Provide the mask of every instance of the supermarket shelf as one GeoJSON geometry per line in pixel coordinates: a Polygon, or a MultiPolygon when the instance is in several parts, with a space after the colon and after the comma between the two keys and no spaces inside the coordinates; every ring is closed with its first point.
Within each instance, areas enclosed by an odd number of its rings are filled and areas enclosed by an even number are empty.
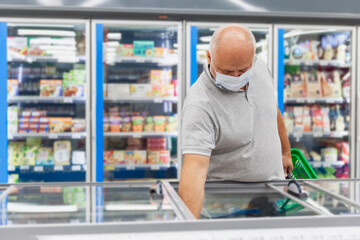
{"type": "Polygon", "coordinates": [[[156,103],[169,102],[176,102],[178,101],[178,97],[118,97],[116,98],[104,97],[104,101],[107,102],[152,102],[156,103]]]}
{"type": "Polygon", "coordinates": [[[335,60],[284,60],[284,63],[288,65],[307,65],[312,66],[312,65],[331,66],[344,68],[348,68],[351,67],[351,63],[346,63],[335,60]]]}
{"type": "Polygon", "coordinates": [[[343,98],[339,97],[340,98],[335,97],[335,98],[330,97],[326,97],[314,98],[306,97],[308,98],[286,98],[285,100],[285,104],[291,104],[306,103],[310,104],[315,103],[319,103],[319,104],[323,103],[332,104],[336,104],[349,103],[351,99],[347,98],[343,98]]]}
{"type": "Polygon", "coordinates": [[[300,138],[304,136],[311,136],[315,138],[341,138],[349,136],[349,132],[347,131],[340,131],[336,132],[329,132],[325,133],[321,132],[296,132],[288,133],[288,136],[290,137],[300,138]]]}
{"type": "Polygon", "coordinates": [[[86,132],[68,132],[64,133],[20,133],[8,134],[8,138],[9,140],[14,139],[25,139],[30,137],[33,138],[39,138],[58,139],[81,139],[86,137],[86,132]]]}
{"type": "Polygon", "coordinates": [[[30,102],[35,103],[85,103],[86,99],[85,97],[50,97],[30,96],[15,96],[13,97],[8,97],[8,103],[26,103],[30,102]]]}
{"type": "MultiPolygon", "coordinates": [[[[22,79],[30,79],[28,80],[37,79],[50,79],[48,80],[55,79],[63,79],[63,74],[23,74],[22,77],[22,79]]],[[[11,74],[9,77],[9,79],[17,79],[19,75],[20,74],[11,74]]]]}
{"type": "Polygon", "coordinates": [[[153,170],[166,169],[172,167],[176,167],[174,166],[176,165],[168,163],[170,164],[131,164],[113,165],[106,165],[104,166],[104,170],[108,170],[109,171],[119,169],[133,170],[138,169],[148,169],[153,170]]]}
{"type": "Polygon", "coordinates": [[[335,162],[319,162],[309,161],[309,163],[312,167],[316,168],[325,167],[342,167],[346,164],[345,163],[341,161],[335,162]]]}
{"type": "Polygon", "coordinates": [[[104,137],[129,137],[138,138],[147,137],[166,136],[177,136],[178,134],[178,132],[104,132],[104,137]]]}
{"type": "Polygon", "coordinates": [[[8,170],[9,174],[17,174],[25,172],[28,173],[45,173],[64,172],[82,172],[86,171],[86,167],[82,165],[73,165],[71,166],[8,166],[8,170]]]}
{"type": "Polygon", "coordinates": [[[164,65],[169,65],[169,66],[178,64],[178,60],[177,56],[171,57],[147,57],[135,56],[133,57],[105,57],[105,62],[108,63],[156,63],[164,65]]]}
{"type": "Polygon", "coordinates": [[[30,63],[35,62],[52,62],[71,63],[84,63],[86,59],[86,57],[84,56],[79,56],[64,58],[57,58],[50,56],[9,56],[8,61],[9,62],[26,62],[30,63]]]}

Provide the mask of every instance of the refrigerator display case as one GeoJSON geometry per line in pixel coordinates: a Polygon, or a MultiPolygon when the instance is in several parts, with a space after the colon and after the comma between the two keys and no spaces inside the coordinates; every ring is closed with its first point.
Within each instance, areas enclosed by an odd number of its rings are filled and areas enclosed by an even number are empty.
{"type": "Polygon", "coordinates": [[[90,135],[89,117],[90,112],[89,77],[89,22],[84,20],[28,19],[0,19],[1,71],[0,76],[1,88],[1,113],[6,117],[1,117],[0,154],[0,182],[59,181],[90,181],[90,175],[86,170],[89,165],[90,135]]]}
{"type": "Polygon", "coordinates": [[[179,149],[180,143],[178,139],[180,126],[181,92],[182,79],[181,72],[181,22],[166,22],[158,21],[154,22],[128,21],[93,21],[94,43],[93,47],[95,55],[93,65],[94,84],[93,105],[95,109],[93,118],[96,131],[94,146],[94,175],[97,182],[127,179],[177,179],[181,161],[181,157],[179,149]]]}
{"type": "Polygon", "coordinates": [[[271,239],[293,239],[326,239],[355,239],[358,233],[360,204],[359,198],[360,186],[360,179],[346,179],[342,180],[306,180],[297,182],[302,189],[298,196],[290,181],[251,183],[219,182],[208,182],[205,186],[205,202],[203,212],[208,212],[211,216],[207,219],[195,220],[176,192],[178,182],[134,182],[87,184],[50,184],[1,186],[2,193],[0,197],[1,214],[1,219],[5,220],[0,227],[0,233],[7,239],[73,239],[75,234],[77,239],[170,239],[234,239],[234,236],[240,236],[244,239],[262,239],[272,237],[271,239]],[[279,214],[279,204],[283,205],[288,201],[285,214],[279,214]],[[355,199],[349,198],[351,194],[355,199]]]}
{"type": "MultiPolygon", "coordinates": [[[[195,82],[203,71],[204,64],[208,63],[207,62],[207,58],[206,51],[209,50],[209,44],[212,36],[215,30],[226,23],[221,24],[217,23],[210,23],[188,22],[187,25],[187,37],[186,41],[187,63],[187,70],[188,68],[186,79],[187,79],[186,86],[187,92],[195,82]]],[[[256,40],[256,55],[267,63],[270,70],[272,70],[272,26],[268,24],[243,24],[253,33],[256,40]]]]}
{"type": "Polygon", "coordinates": [[[351,27],[331,26],[319,26],[277,25],[275,29],[275,60],[278,64],[274,71],[278,82],[278,105],[282,112],[290,141],[292,147],[300,149],[316,172],[319,178],[344,178],[355,177],[355,117],[355,92],[356,41],[355,28],[351,27]]]}

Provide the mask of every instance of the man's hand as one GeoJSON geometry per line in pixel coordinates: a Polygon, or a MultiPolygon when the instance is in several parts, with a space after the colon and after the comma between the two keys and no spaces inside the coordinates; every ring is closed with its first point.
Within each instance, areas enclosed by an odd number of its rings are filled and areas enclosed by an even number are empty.
{"type": "Polygon", "coordinates": [[[209,164],[210,158],[209,156],[205,156],[190,154],[185,154],[181,173],[181,177],[178,191],[179,195],[192,213],[197,218],[199,218],[203,204],[204,198],[204,187],[209,164]]]}
{"type": "Polygon", "coordinates": [[[285,176],[287,176],[287,173],[290,173],[291,175],[293,168],[293,166],[291,157],[291,153],[290,152],[288,153],[282,154],[283,167],[285,176]]]}

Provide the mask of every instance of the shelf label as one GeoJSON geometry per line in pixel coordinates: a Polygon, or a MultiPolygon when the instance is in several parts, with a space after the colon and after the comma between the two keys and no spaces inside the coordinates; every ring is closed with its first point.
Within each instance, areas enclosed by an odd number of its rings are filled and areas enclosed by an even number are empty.
{"type": "Polygon", "coordinates": [[[63,166],[54,166],[54,171],[63,171],[63,166]]]}
{"type": "Polygon", "coordinates": [[[81,139],[82,137],[82,133],[72,133],[72,138],[75,139],[81,139]]]}
{"type": "Polygon", "coordinates": [[[145,61],[145,59],[143,58],[138,58],[137,57],[136,62],[140,63],[144,63],[145,61]]]}
{"type": "Polygon", "coordinates": [[[311,103],[315,103],[315,99],[312,99],[310,98],[306,100],[308,101],[306,102],[311,103]]]}
{"type": "Polygon", "coordinates": [[[50,133],[49,135],[49,139],[58,139],[58,135],[55,133],[50,133]]]}
{"type": "Polygon", "coordinates": [[[66,103],[73,103],[73,98],[71,97],[65,97],[64,99],[63,97],[63,102],[66,103]]]}
{"type": "Polygon", "coordinates": [[[318,131],[315,131],[313,134],[314,137],[323,137],[323,133],[318,131]]]}
{"type": "Polygon", "coordinates": [[[14,166],[8,166],[8,171],[11,172],[15,171],[16,167],[14,166]]]}
{"type": "Polygon", "coordinates": [[[159,97],[158,97],[154,99],[154,103],[162,103],[163,101],[163,99],[159,97]]]}
{"type": "Polygon", "coordinates": [[[141,138],[142,136],[142,134],[138,133],[134,133],[133,136],[135,138],[141,138]]]}
{"type": "Polygon", "coordinates": [[[128,170],[135,170],[135,165],[127,165],[126,168],[128,170]]]}
{"type": "Polygon", "coordinates": [[[299,98],[295,101],[298,103],[305,103],[305,98],[299,98]]]}
{"type": "Polygon", "coordinates": [[[31,168],[28,166],[20,166],[20,170],[29,170],[31,168]]]}
{"type": "Polygon", "coordinates": [[[335,100],[333,99],[327,99],[326,102],[330,104],[336,103],[335,102],[335,100]]]}
{"type": "Polygon", "coordinates": [[[160,165],[151,165],[150,169],[151,167],[151,170],[159,170],[160,169],[160,165]]]}
{"type": "Polygon", "coordinates": [[[105,171],[114,171],[115,170],[115,166],[113,165],[105,165],[104,168],[105,171]]]}
{"type": "Polygon", "coordinates": [[[81,171],[81,166],[77,165],[71,167],[72,171],[81,171]]]}
{"type": "Polygon", "coordinates": [[[331,134],[330,132],[330,137],[339,138],[343,137],[345,135],[341,132],[332,132],[331,134]]]}
{"type": "Polygon", "coordinates": [[[43,172],[44,171],[44,167],[42,166],[35,166],[34,169],[35,172],[43,172]]]}

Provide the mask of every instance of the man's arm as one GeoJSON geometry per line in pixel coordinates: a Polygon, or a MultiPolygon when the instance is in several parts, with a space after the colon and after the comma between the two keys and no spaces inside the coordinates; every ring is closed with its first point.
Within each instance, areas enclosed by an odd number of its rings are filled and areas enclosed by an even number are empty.
{"type": "Polygon", "coordinates": [[[284,121],[280,111],[278,107],[277,119],[278,129],[278,131],[281,143],[282,153],[282,157],[284,172],[285,176],[287,176],[287,172],[291,173],[293,169],[293,166],[291,158],[291,149],[284,121]]]}
{"type": "Polygon", "coordinates": [[[178,191],[179,195],[185,203],[196,218],[199,218],[203,204],[204,198],[204,187],[208,170],[210,158],[209,156],[205,156],[192,154],[185,154],[181,173],[181,177],[178,191]]]}

